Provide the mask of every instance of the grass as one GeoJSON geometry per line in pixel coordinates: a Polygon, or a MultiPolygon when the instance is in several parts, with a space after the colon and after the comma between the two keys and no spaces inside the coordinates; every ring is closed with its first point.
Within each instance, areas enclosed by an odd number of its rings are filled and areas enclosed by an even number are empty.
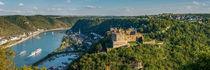
{"type": "Polygon", "coordinates": [[[127,42],[131,45],[129,46],[132,46],[138,45],[138,42],[136,41],[127,42]]]}

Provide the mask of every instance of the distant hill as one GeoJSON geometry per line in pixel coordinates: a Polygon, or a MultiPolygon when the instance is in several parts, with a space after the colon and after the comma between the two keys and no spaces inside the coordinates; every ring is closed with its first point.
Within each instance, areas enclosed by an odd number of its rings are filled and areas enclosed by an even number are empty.
{"type": "Polygon", "coordinates": [[[199,19],[202,18],[202,21],[206,23],[210,21],[210,14],[159,14],[161,15],[157,15],[141,16],[132,16],[124,17],[126,16],[116,17],[98,17],[92,18],[94,17],[89,17],[83,18],[77,21],[75,24],[71,29],[72,30],[75,32],[78,32],[79,30],[84,34],[92,32],[99,33],[97,34],[103,35],[112,27],[122,28],[125,29],[133,27],[134,28],[138,28],[139,31],[144,33],[160,31],[164,29],[158,28],[160,29],[152,29],[159,26],[164,28],[168,25],[171,25],[167,23],[177,22],[176,18],[182,16],[186,18],[182,18],[184,19],[179,21],[188,21],[189,19],[189,17],[196,18],[198,17],[199,19]],[[160,25],[156,24],[152,25],[149,23],[159,23],[161,22],[165,25],[160,25]],[[150,26],[154,28],[144,28],[147,27],[150,26]],[[172,16],[173,18],[169,17],[172,16]],[[169,20],[171,21],[168,21],[169,20]]]}
{"type": "Polygon", "coordinates": [[[12,16],[0,16],[0,37],[3,36],[10,36],[24,33],[25,32],[34,31],[38,29],[50,29],[64,27],[69,27],[73,26],[75,22],[80,18],[78,17],[64,17],[56,16],[58,17],[54,16],[43,16],[39,15],[33,16],[27,16],[16,15],[12,16]]]}

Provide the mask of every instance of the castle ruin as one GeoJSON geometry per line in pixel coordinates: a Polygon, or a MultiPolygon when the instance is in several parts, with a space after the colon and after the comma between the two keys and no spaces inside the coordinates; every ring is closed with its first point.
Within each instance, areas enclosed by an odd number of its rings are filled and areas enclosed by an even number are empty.
{"type": "Polygon", "coordinates": [[[111,37],[113,46],[112,48],[125,47],[129,47],[129,43],[127,42],[134,41],[138,41],[143,39],[143,34],[137,32],[137,30],[135,29],[129,28],[131,29],[126,30],[119,28],[120,29],[116,28],[111,28],[109,29],[111,30],[106,33],[111,37]]]}

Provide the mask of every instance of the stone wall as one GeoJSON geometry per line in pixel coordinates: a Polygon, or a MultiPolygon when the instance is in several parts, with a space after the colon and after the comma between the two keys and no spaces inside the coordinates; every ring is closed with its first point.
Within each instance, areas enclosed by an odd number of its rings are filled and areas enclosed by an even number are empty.
{"type": "Polygon", "coordinates": [[[124,46],[129,46],[129,43],[127,42],[132,41],[139,41],[137,40],[142,39],[143,35],[142,34],[137,32],[136,30],[132,29],[124,30],[120,28],[120,29],[115,28],[111,28],[110,31],[107,32],[108,35],[111,35],[111,38],[113,42],[113,48],[116,48],[124,46]]]}
{"type": "Polygon", "coordinates": [[[160,45],[164,44],[164,42],[160,42],[158,43],[154,40],[150,41],[143,42],[143,44],[147,44],[156,45],[160,45]]]}

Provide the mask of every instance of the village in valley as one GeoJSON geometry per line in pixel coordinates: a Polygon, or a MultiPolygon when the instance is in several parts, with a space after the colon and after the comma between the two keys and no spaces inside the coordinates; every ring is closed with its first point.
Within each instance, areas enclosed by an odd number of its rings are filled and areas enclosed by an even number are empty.
{"type": "MultiPolygon", "coordinates": [[[[130,28],[126,30],[121,28],[110,28],[110,31],[108,31],[107,30],[106,35],[102,36],[102,35],[92,32],[91,32],[88,34],[83,34],[80,30],[77,32],[73,32],[72,30],[68,30],[67,33],[68,35],[67,36],[70,41],[66,42],[67,41],[63,41],[62,44],[65,44],[69,42],[72,44],[70,45],[65,45],[65,47],[62,47],[62,51],[73,51],[78,50],[85,51],[91,47],[93,45],[97,43],[104,38],[104,36],[108,36],[111,41],[112,41],[111,46],[107,47],[107,49],[102,51],[108,51],[112,49],[113,48],[126,47],[130,47],[130,43],[128,42],[139,42],[143,44],[160,45],[164,44],[165,43],[161,42],[162,41],[157,42],[154,40],[149,41],[145,41],[143,40],[144,38],[144,34],[142,33],[137,32],[137,28],[130,28]]],[[[165,31],[170,28],[168,26],[165,31]]]]}

